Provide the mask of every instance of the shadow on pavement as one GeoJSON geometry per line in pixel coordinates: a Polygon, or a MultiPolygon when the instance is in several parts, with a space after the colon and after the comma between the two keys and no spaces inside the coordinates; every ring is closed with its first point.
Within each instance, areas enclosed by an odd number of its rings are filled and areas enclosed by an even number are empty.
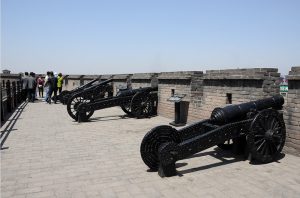
{"type": "Polygon", "coordinates": [[[215,148],[214,151],[213,151],[198,153],[186,159],[192,158],[205,156],[209,155],[216,158],[220,160],[220,162],[215,163],[202,166],[194,168],[178,171],[177,172],[179,176],[183,176],[185,174],[208,169],[213,168],[220,166],[222,166],[240,161],[244,161],[245,159],[246,158],[242,155],[236,155],[229,151],[225,151],[221,149],[217,148],[215,148]],[[226,159],[226,158],[230,158],[231,159],[226,159]]]}
{"type": "MultiPolygon", "coordinates": [[[[192,158],[205,156],[209,155],[216,158],[220,160],[220,162],[215,163],[202,166],[194,168],[187,169],[185,170],[177,171],[178,175],[178,176],[182,176],[185,174],[208,169],[226,165],[237,162],[247,160],[247,157],[244,155],[237,155],[232,153],[232,152],[220,149],[221,148],[216,147],[213,151],[198,153],[193,155],[186,159],[192,158]]],[[[277,160],[280,160],[284,158],[286,154],[280,153],[277,157],[275,161],[269,163],[281,163],[277,160]]],[[[254,160],[252,160],[248,163],[255,165],[261,165],[264,163],[260,163],[254,160]]],[[[187,163],[176,163],[176,168],[177,166],[177,164],[186,164],[187,166],[187,163]]]]}
{"type": "Polygon", "coordinates": [[[111,115],[113,116],[98,117],[90,118],[89,120],[90,122],[99,121],[103,121],[118,120],[131,118],[129,116],[125,115],[111,115]]]}
{"type": "Polygon", "coordinates": [[[19,118],[25,107],[28,103],[29,102],[24,102],[19,105],[11,116],[7,120],[3,125],[7,124],[3,130],[1,130],[1,134],[0,138],[1,142],[1,150],[6,149],[8,149],[8,147],[3,147],[3,146],[9,135],[11,131],[18,130],[13,128],[15,124],[19,118]]]}

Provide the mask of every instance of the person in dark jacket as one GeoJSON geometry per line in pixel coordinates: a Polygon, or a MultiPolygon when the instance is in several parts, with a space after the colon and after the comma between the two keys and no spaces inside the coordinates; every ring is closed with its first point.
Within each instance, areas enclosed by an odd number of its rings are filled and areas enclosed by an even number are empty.
{"type": "Polygon", "coordinates": [[[30,72],[30,76],[28,78],[28,86],[27,97],[28,101],[33,102],[34,102],[35,98],[36,82],[36,80],[34,76],[33,72],[30,72]]]}
{"type": "Polygon", "coordinates": [[[53,94],[54,92],[53,100],[56,105],[57,99],[57,95],[58,87],[57,86],[58,82],[58,78],[56,77],[58,77],[57,73],[54,73],[53,80],[52,78],[53,82],[53,94]]]}
{"type": "MultiPolygon", "coordinates": [[[[49,94],[47,100],[48,103],[51,104],[51,98],[53,93],[56,94],[57,93],[57,79],[54,75],[53,72],[50,72],[50,75],[48,79],[49,89],[49,94]]],[[[53,97],[54,103],[56,103],[56,96],[55,94],[54,99],[53,97]]]]}
{"type": "Polygon", "coordinates": [[[21,80],[22,80],[22,97],[24,101],[26,100],[28,93],[27,95],[28,85],[28,72],[25,72],[24,75],[21,80]]]}

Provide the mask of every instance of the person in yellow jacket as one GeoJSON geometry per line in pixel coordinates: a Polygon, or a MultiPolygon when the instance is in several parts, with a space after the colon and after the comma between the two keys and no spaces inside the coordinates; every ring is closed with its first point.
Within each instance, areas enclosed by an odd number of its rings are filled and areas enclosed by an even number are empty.
{"type": "Polygon", "coordinates": [[[62,91],[63,80],[62,73],[59,73],[57,79],[57,86],[59,93],[59,95],[62,91]]]}

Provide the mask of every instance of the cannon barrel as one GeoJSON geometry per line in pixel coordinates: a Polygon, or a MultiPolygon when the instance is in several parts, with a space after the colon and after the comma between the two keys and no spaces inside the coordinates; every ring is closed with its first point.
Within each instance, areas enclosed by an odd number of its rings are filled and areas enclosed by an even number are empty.
{"type": "Polygon", "coordinates": [[[119,97],[120,96],[127,96],[136,94],[138,92],[152,91],[156,91],[159,89],[156,87],[145,87],[143,88],[134,89],[124,90],[120,91],[119,97]]]}
{"type": "Polygon", "coordinates": [[[99,80],[99,78],[95,78],[97,79],[94,79],[91,81],[76,88],[77,89],[83,88],[87,86],[91,85],[95,82],[99,80]]]}
{"type": "Polygon", "coordinates": [[[96,87],[107,84],[113,81],[112,77],[111,79],[109,79],[102,81],[97,84],[91,86],[85,89],[85,91],[90,90],[92,90],[96,87]]]}
{"type": "Polygon", "coordinates": [[[113,81],[113,79],[112,78],[102,81],[101,80],[99,84],[106,84],[113,81]]]}
{"type": "Polygon", "coordinates": [[[259,111],[265,109],[272,108],[277,109],[281,109],[283,104],[284,104],[284,100],[283,96],[279,95],[277,95],[272,97],[254,101],[249,102],[236,105],[231,105],[221,108],[215,108],[212,113],[210,118],[214,123],[219,124],[221,125],[240,120],[244,119],[247,117],[247,113],[253,110],[259,111]]]}

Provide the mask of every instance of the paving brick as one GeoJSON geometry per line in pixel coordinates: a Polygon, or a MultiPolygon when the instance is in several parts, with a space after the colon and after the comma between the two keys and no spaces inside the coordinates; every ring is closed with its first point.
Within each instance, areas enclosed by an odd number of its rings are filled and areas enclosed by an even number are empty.
{"type": "Polygon", "coordinates": [[[260,165],[252,165],[247,161],[240,161],[236,160],[231,163],[224,163],[216,157],[216,153],[227,160],[235,159],[234,155],[230,158],[215,147],[208,149],[193,157],[177,162],[184,165],[177,169],[183,175],[169,178],[160,178],[156,172],[147,172],[147,168],[142,161],[139,152],[141,141],[147,131],[158,125],[167,124],[173,120],[159,116],[148,119],[120,118],[124,113],[119,107],[96,111],[91,122],[77,124],[67,115],[66,107],[59,104],[55,105],[50,105],[40,102],[27,105],[14,127],[5,144],[9,148],[1,151],[1,198],[36,197],[53,197],[57,198],[86,197],[199,197],[295,197],[300,194],[300,158],[287,154],[277,162],[260,165]]]}

